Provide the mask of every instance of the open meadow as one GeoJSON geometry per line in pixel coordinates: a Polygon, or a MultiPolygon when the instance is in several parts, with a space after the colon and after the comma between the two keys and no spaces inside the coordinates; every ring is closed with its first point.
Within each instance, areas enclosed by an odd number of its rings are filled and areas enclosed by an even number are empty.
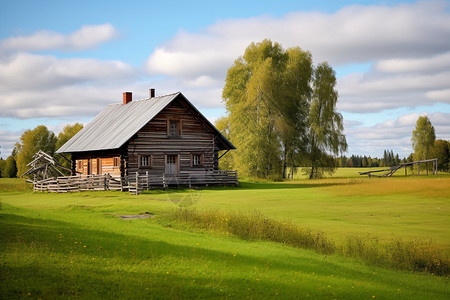
{"type": "Polygon", "coordinates": [[[449,299],[450,211],[450,176],[374,178],[360,177],[344,168],[331,178],[310,181],[302,179],[286,182],[258,182],[243,179],[237,188],[209,188],[201,190],[158,190],[145,192],[138,196],[120,192],[89,192],[65,194],[35,193],[19,179],[0,179],[0,299],[37,298],[127,298],[131,299],[154,298],[162,299],[187,298],[248,298],[265,299],[269,297],[312,299],[449,299]],[[148,218],[122,219],[120,215],[153,216],[148,218]]]}

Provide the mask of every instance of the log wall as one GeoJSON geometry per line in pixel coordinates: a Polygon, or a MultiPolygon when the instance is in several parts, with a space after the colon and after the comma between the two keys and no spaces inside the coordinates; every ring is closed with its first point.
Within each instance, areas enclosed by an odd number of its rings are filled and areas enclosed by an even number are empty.
{"type": "Polygon", "coordinates": [[[177,155],[178,170],[178,174],[198,174],[214,170],[214,162],[215,138],[213,133],[195,117],[193,113],[187,109],[183,105],[179,100],[175,100],[138,132],[128,143],[128,158],[127,173],[132,174],[137,172],[141,174],[161,175],[165,172],[165,168],[167,155],[177,155]],[[174,121],[179,124],[181,136],[170,136],[168,128],[170,121],[174,121]],[[145,155],[149,156],[151,163],[151,167],[142,167],[139,163],[139,155],[145,155]],[[193,155],[200,155],[202,164],[198,166],[193,166],[193,155]]]}
{"type": "Polygon", "coordinates": [[[77,173],[83,175],[96,175],[109,174],[116,177],[121,177],[121,167],[120,169],[121,156],[117,153],[113,154],[109,153],[102,153],[100,150],[95,152],[89,152],[78,154],[73,154],[72,158],[75,168],[74,168],[77,173]],[[116,160],[117,165],[115,167],[114,162],[116,160]]]}

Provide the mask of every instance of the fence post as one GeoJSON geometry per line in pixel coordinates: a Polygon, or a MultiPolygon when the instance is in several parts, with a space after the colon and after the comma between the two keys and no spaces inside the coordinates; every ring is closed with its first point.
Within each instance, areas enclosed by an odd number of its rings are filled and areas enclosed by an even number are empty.
{"type": "Polygon", "coordinates": [[[138,189],[139,187],[139,179],[138,172],[136,172],[136,188],[135,186],[136,190],[135,194],[138,195],[139,193],[138,189]]]}
{"type": "Polygon", "coordinates": [[[166,182],[165,173],[163,173],[163,188],[166,188],[166,182]]]}

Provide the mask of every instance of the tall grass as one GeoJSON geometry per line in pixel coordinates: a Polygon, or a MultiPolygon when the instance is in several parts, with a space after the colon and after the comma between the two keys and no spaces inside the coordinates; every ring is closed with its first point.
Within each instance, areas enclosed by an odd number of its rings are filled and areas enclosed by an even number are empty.
{"type": "Polygon", "coordinates": [[[170,210],[163,214],[167,220],[177,221],[192,225],[194,227],[214,231],[219,231],[229,235],[234,235],[245,240],[258,240],[271,241],[285,244],[296,247],[307,249],[313,249],[324,254],[330,254],[336,251],[335,246],[320,232],[314,233],[309,230],[301,228],[292,224],[271,219],[264,216],[258,212],[249,213],[239,212],[226,212],[218,210],[213,210],[199,211],[194,209],[180,208],[181,209],[170,210]]]}
{"type": "Polygon", "coordinates": [[[26,182],[25,179],[17,178],[1,178],[0,183],[0,191],[5,192],[14,192],[25,191],[29,191],[33,190],[33,188],[32,184],[26,182]]]}
{"type": "Polygon", "coordinates": [[[375,237],[364,238],[353,236],[345,238],[343,242],[339,244],[328,238],[322,232],[316,232],[285,222],[268,218],[257,212],[250,213],[236,212],[226,212],[219,210],[206,210],[202,211],[190,208],[181,208],[167,211],[161,215],[162,219],[170,222],[181,223],[197,229],[220,232],[227,235],[233,235],[246,240],[255,240],[270,241],[285,244],[289,246],[305,249],[311,249],[323,254],[335,254],[358,259],[370,264],[404,270],[426,272],[437,275],[448,275],[450,262],[448,257],[439,250],[433,248],[432,242],[404,241],[398,237],[387,242],[381,242],[375,237]]]}

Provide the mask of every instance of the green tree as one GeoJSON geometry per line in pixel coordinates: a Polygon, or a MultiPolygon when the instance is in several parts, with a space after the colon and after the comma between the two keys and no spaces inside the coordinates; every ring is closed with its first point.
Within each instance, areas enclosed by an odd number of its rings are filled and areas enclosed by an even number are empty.
{"type": "Polygon", "coordinates": [[[430,158],[438,158],[438,170],[442,171],[447,172],[449,171],[450,163],[450,142],[445,140],[439,139],[437,139],[431,148],[430,151],[430,158]]]}
{"type": "Polygon", "coordinates": [[[335,88],[336,82],[335,71],[326,63],[322,63],[316,68],[313,87],[314,91],[310,109],[309,120],[310,129],[309,133],[310,147],[309,155],[310,167],[307,169],[310,179],[322,177],[324,172],[333,173],[336,168],[335,162],[331,155],[339,155],[347,150],[347,144],[345,136],[343,133],[343,119],[341,114],[336,111],[336,106],[338,98],[338,94],[335,88]]]}
{"type": "Polygon", "coordinates": [[[279,85],[281,73],[285,67],[287,56],[280,45],[269,40],[265,40],[258,44],[252,43],[246,50],[243,56],[237,59],[227,73],[226,82],[223,92],[223,98],[229,113],[230,131],[237,149],[234,162],[237,169],[245,176],[267,177],[280,175],[281,166],[281,144],[279,134],[276,128],[278,113],[275,104],[279,98],[280,89],[279,85]]]}
{"type": "MultiPolygon", "coordinates": [[[[70,124],[65,126],[62,131],[58,134],[58,138],[56,144],[56,149],[58,149],[62,146],[68,141],[77,133],[83,128],[83,125],[79,123],[74,123],[76,124],[70,125],[70,124]]],[[[60,155],[61,154],[56,154],[55,156],[58,160],[60,164],[70,169],[71,165],[70,161],[71,159],[71,155],[69,154],[64,154],[64,156],[60,155]]]]}
{"type": "Polygon", "coordinates": [[[6,159],[5,161],[4,159],[0,157],[0,178],[5,177],[4,174],[4,168],[6,163],[6,159]]]}
{"type": "Polygon", "coordinates": [[[416,122],[416,126],[412,133],[412,144],[414,151],[414,161],[425,160],[430,158],[430,150],[434,143],[436,138],[435,134],[435,130],[431,123],[431,122],[427,116],[420,116],[416,122]]]}
{"type": "Polygon", "coordinates": [[[231,138],[237,149],[233,155],[233,165],[242,175],[247,176],[278,178],[287,177],[288,169],[292,177],[301,162],[308,160],[321,167],[333,168],[338,164],[336,159],[329,154],[340,153],[346,146],[345,138],[342,134],[342,116],[334,111],[337,95],[333,103],[323,98],[327,77],[323,70],[331,70],[333,79],[332,86],[333,93],[336,81],[333,70],[327,65],[320,65],[315,72],[311,53],[296,47],[285,50],[278,44],[266,39],[259,43],[253,43],[248,46],[243,56],[238,58],[228,70],[222,96],[228,112],[229,131],[231,138]],[[309,122],[311,117],[317,117],[310,112],[313,95],[319,98],[316,102],[324,103],[323,112],[327,113],[328,105],[331,105],[333,114],[324,116],[333,120],[320,118],[327,123],[323,127],[327,131],[323,133],[315,132],[318,136],[311,142],[311,126],[317,126],[316,122],[309,122]],[[310,153],[318,154],[319,161],[310,153]]]}
{"type": "MultiPolygon", "coordinates": [[[[234,164],[233,159],[234,161],[234,151],[229,151],[226,155],[224,150],[219,152],[219,157],[222,156],[220,159],[219,164],[219,168],[222,170],[233,170],[234,164]]],[[[230,125],[229,118],[225,116],[218,118],[215,122],[215,126],[222,134],[226,138],[229,140],[233,140],[230,136],[230,125]]]]}
{"type": "Polygon", "coordinates": [[[7,178],[15,178],[17,173],[17,168],[15,156],[11,155],[7,157],[4,168],[2,173],[2,177],[7,178]]]}
{"type": "Polygon", "coordinates": [[[19,177],[28,170],[27,164],[32,160],[34,154],[41,150],[45,152],[50,155],[54,154],[56,147],[57,138],[53,132],[48,130],[46,126],[40,125],[32,130],[28,130],[23,133],[20,138],[20,142],[16,142],[16,148],[17,152],[16,156],[17,170],[17,176],[19,177]]]}
{"type": "Polygon", "coordinates": [[[286,53],[288,57],[286,68],[281,75],[281,87],[280,96],[275,106],[278,110],[277,128],[279,132],[282,145],[283,173],[283,178],[286,178],[288,166],[290,171],[290,177],[291,179],[296,171],[298,162],[304,160],[304,153],[306,152],[308,123],[308,117],[312,92],[311,84],[312,80],[313,70],[312,56],[310,52],[304,51],[298,47],[287,49],[286,53]]]}

